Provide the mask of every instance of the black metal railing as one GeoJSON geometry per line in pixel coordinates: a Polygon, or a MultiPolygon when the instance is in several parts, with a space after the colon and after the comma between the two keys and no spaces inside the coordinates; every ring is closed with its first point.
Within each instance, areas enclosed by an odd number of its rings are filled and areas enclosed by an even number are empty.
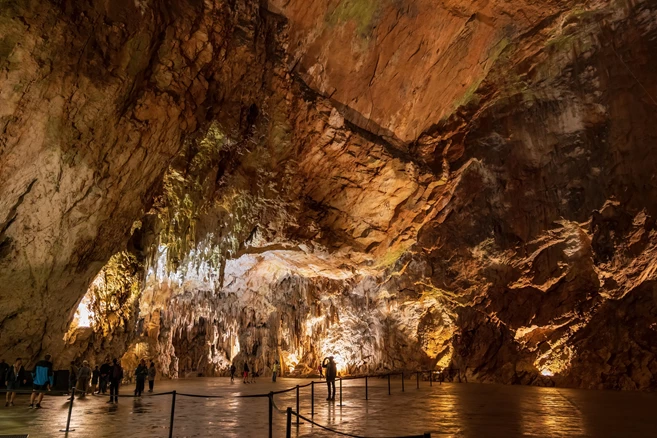
{"type": "MultiPolygon", "coordinates": [[[[300,413],[300,389],[311,387],[311,408],[310,416],[314,418],[315,410],[315,385],[326,381],[313,381],[286,389],[267,393],[238,395],[211,395],[184,393],[175,390],[167,392],[149,394],[149,396],[164,396],[171,395],[171,403],[169,433],[169,438],[173,438],[175,412],[177,397],[183,397],[213,399],[218,398],[267,398],[269,405],[269,415],[268,434],[269,438],[273,438],[273,414],[274,408],[287,414],[286,436],[290,437],[290,426],[292,416],[296,417],[296,426],[300,426],[300,419],[326,430],[345,436],[360,438],[366,438],[361,436],[335,430],[322,425],[306,417],[300,413]],[[285,410],[278,409],[273,399],[277,395],[292,392],[295,391],[296,405],[296,411],[289,407],[285,410]]],[[[435,373],[439,375],[438,382],[443,382],[442,371],[428,370],[419,370],[408,374],[397,372],[341,377],[336,379],[339,384],[339,406],[343,406],[343,381],[364,379],[365,385],[365,400],[369,400],[369,378],[387,378],[388,395],[392,395],[391,384],[391,377],[401,376],[401,391],[405,392],[405,379],[416,375],[417,389],[420,389],[420,377],[429,372],[429,380],[432,387],[435,373]]],[[[75,398],[76,391],[74,388],[70,393],[65,391],[48,391],[47,395],[71,395],[68,410],[66,425],[60,432],[71,432],[75,430],[71,428],[71,419],[75,398]]],[[[14,390],[0,389],[0,393],[13,392],[20,394],[33,394],[31,390],[14,390]]],[[[424,434],[398,438],[424,438],[431,437],[430,432],[424,434]]],[[[135,395],[114,395],[114,397],[127,398],[135,398],[135,395]]]]}

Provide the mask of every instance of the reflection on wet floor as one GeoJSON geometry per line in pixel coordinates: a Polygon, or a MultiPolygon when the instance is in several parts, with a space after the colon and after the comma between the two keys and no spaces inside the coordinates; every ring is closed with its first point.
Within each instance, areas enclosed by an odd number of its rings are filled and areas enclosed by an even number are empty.
{"type": "MultiPolygon", "coordinates": [[[[640,437],[657,436],[657,395],[648,393],[574,390],[569,389],[470,384],[447,384],[430,386],[425,381],[419,391],[409,382],[403,394],[399,379],[393,381],[392,396],[387,395],[387,380],[370,380],[369,399],[365,401],[364,381],[344,381],[343,404],[326,402],[324,383],[315,386],[315,422],[354,434],[386,437],[431,432],[432,436],[459,437],[508,437],[525,436],[548,437],[640,437]]],[[[188,393],[222,395],[227,398],[211,399],[177,396],[174,432],[175,437],[267,437],[268,399],[235,398],[231,395],[265,393],[307,383],[304,379],[281,379],[275,384],[263,381],[253,385],[246,385],[223,378],[198,379],[157,382],[156,391],[161,392],[175,390],[188,393]]],[[[108,397],[90,397],[74,402],[72,425],[76,430],[69,436],[82,437],[168,437],[172,396],[144,395],[141,399],[121,398],[118,406],[107,404],[108,397]]],[[[17,407],[0,408],[0,434],[29,433],[31,437],[64,436],[57,431],[65,426],[68,407],[65,397],[46,397],[41,410],[28,410],[28,396],[22,395],[17,401],[17,407]]],[[[335,435],[301,423],[298,430],[293,426],[293,437],[326,437],[335,435]]],[[[295,391],[276,396],[276,404],[282,409],[296,406],[295,391]]],[[[285,436],[285,415],[274,411],[274,436],[285,436]]],[[[300,389],[302,415],[310,416],[310,388],[300,389]]],[[[122,393],[129,394],[130,388],[125,386],[122,393]]]]}

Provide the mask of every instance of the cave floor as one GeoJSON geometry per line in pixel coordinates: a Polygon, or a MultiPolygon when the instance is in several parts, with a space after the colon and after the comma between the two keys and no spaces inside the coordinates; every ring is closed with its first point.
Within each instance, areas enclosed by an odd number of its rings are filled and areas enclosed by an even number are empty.
{"type": "MultiPolygon", "coordinates": [[[[655,436],[657,429],[657,393],[619,392],[493,385],[447,383],[430,387],[428,382],[421,382],[421,389],[416,389],[416,380],[405,380],[406,392],[402,393],[400,379],[392,379],[392,396],[387,395],[387,379],[369,379],[369,401],[364,400],[364,384],[362,380],[344,382],[343,407],[325,402],[325,384],[319,384],[315,389],[315,421],[349,433],[383,437],[431,432],[433,436],[485,437],[546,436],[557,437],[638,437],[655,436]]],[[[90,397],[74,404],[70,437],[168,437],[171,396],[145,396],[140,399],[121,398],[118,407],[107,405],[107,397],[90,397]]],[[[174,437],[267,437],[267,400],[254,398],[203,399],[177,396],[174,437]]],[[[65,426],[68,404],[64,397],[45,397],[42,410],[28,410],[28,395],[18,397],[15,408],[0,406],[0,434],[29,433],[31,437],[66,436],[58,431],[65,426]]],[[[281,379],[275,384],[262,377],[257,384],[230,383],[228,378],[200,378],[172,381],[156,381],[156,392],[176,390],[180,392],[221,395],[265,393],[310,382],[303,379],[281,379]]],[[[336,436],[303,423],[297,430],[293,426],[293,437],[336,436]]],[[[285,415],[274,410],[274,437],[285,436],[285,415]]],[[[281,409],[295,405],[294,391],[276,397],[276,403],[281,409]]],[[[301,389],[301,413],[310,416],[310,388],[301,389]]],[[[133,386],[123,385],[123,394],[129,394],[133,386]]]]}

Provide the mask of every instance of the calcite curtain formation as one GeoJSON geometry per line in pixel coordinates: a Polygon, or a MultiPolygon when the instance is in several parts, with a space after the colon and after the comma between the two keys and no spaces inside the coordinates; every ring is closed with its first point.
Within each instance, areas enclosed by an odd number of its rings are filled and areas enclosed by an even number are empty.
{"type": "Polygon", "coordinates": [[[50,352],[59,366],[79,357],[97,363],[107,356],[122,357],[127,366],[141,357],[154,358],[163,376],[218,375],[246,361],[265,374],[277,358],[287,373],[311,374],[325,355],[335,355],[342,373],[396,369],[453,368],[475,381],[624,389],[653,389],[657,372],[656,210],[655,159],[657,91],[657,5],[651,1],[572,0],[463,2],[452,0],[230,0],[47,1],[11,0],[0,8],[0,356],[36,358],[50,352]]]}

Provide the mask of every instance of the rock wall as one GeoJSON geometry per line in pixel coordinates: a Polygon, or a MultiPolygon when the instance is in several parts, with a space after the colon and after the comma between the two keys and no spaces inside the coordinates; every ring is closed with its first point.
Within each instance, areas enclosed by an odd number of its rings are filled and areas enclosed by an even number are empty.
{"type": "MultiPolygon", "coordinates": [[[[134,3],[120,9],[93,2],[84,6],[50,5],[37,15],[33,5],[15,5],[2,15],[0,29],[9,29],[0,46],[0,89],[10,104],[0,116],[0,204],[8,213],[0,228],[0,299],[0,353],[17,352],[34,358],[48,348],[63,358],[123,353],[128,366],[141,356],[156,358],[163,375],[221,374],[231,362],[249,362],[264,373],[277,357],[289,373],[310,374],[323,356],[334,353],[343,372],[452,366],[475,381],[624,389],[653,389],[656,369],[655,350],[655,165],[650,157],[657,134],[652,118],[656,105],[657,10],[651,2],[561,1],[461,5],[457,2],[339,0],[244,2],[134,3]],[[91,328],[69,328],[76,308],[102,264],[118,252],[141,266],[129,276],[136,298],[120,300],[118,326],[99,310],[114,297],[133,296],[122,286],[107,294],[92,286],[85,296],[94,316],[91,328]],[[34,31],[30,21],[53,27],[48,39],[34,31]],[[55,59],[51,54],[63,47],[70,51],[55,59]]],[[[116,260],[102,270],[104,277],[116,267],[116,260]]]]}
{"type": "Polygon", "coordinates": [[[224,110],[232,116],[223,118],[230,129],[237,129],[247,121],[243,115],[257,98],[262,74],[266,70],[264,42],[268,35],[259,17],[259,6],[253,2],[241,2],[231,6],[223,2],[60,2],[10,1],[0,11],[0,87],[3,103],[0,113],[0,327],[0,353],[16,352],[33,360],[47,351],[59,351],[63,346],[63,336],[89,283],[113,254],[126,246],[132,224],[151,206],[164,173],[186,139],[224,110]]]}

